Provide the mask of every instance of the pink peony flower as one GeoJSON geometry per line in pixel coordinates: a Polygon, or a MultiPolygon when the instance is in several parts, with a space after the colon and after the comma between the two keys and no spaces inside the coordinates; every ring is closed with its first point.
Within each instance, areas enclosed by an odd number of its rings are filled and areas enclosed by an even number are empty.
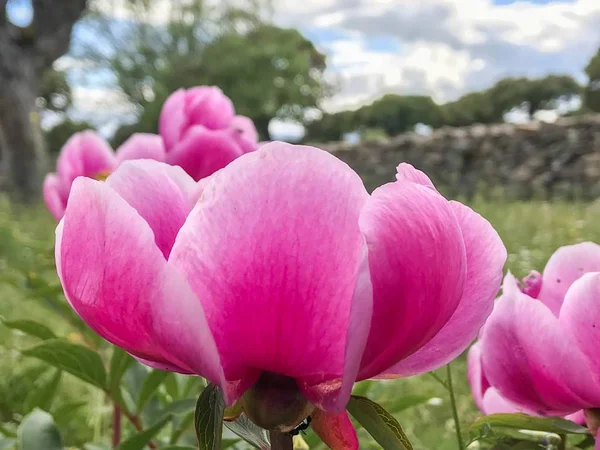
{"type": "Polygon", "coordinates": [[[258,135],[253,123],[249,118],[235,115],[233,103],[218,87],[199,86],[187,90],[181,89],[175,92],[166,100],[160,115],[159,130],[165,144],[168,164],[181,166],[193,179],[198,180],[212,174],[243,154],[257,149],[258,135]]]}
{"type": "Polygon", "coordinates": [[[151,161],[125,162],[103,182],[81,178],[74,183],[66,214],[57,229],[56,256],[58,272],[68,301],[83,319],[99,334],[152,367],[203,376],[222,388],[228,405],[240,398],[246,414],[264,428],[289,430],[311,413],[314,427],[326,442],[346,442],[346,448],[358,448],[355,433],[344,409],[355,381],[376,377],[393,378],[429,371],[450,362],[468,346],[491,311],[507,253],[498,235],[487,221],[467,207],[441,197],[425,174],[404,163],[399,166],[397,181],[382,186],[369,195],[358,175],[340,160],[320,149],[274,142],[241,157],[197,185],[182,169],[151,161]],[[277,404],[276,412],[264,407],[277,404]]]}
{"type": "Polygon", "coordinates": [[[73,181],[80,176],[99,179],[104,179],[117,165],[126,160],[147,158],[164,161],[164,148],[160,136],[149,134],[134,134],[117,149],[116,156],[107,142],[93,131],[84,131],[75,134],[66,142],[61,151],[57,161],[57,172],[48,174],[44,180],[43,189],[43,196],[49,210],[56,219],[60,220],[64,213],[73,181]]]}
{"type": "MultiPolygon", "coordinates": [[[[537,412],[527,409],[504,398],[495,387],[492,386],[486,376],[482,366],[481,349],[481,342],[476,342],[469,350],[467,360],[467,376],[475,403],[479,409],[484,415],[504,413],[522,413],[530,415],[539,415],[537,412]]],[[[585,421],[584,412],[581,410],[565,416],[565,419],[584,425],[585,421]]]]}
{"type": "Polygon", "coordinates": [[[560,248],[550,259],[541,278],[534,275],[535,285],[541,284],[541,289],[533,289],[539,293],[537,300],[527,295],[532,284],[520,285],[510,273],[505,277],[502,294],[482,331],[480,342],[471,350],[469,372],[473,395],[484,413],[491,412],[486,400],[487,391],[493,390],[506,401],[531,414],[557,416],[575,413],[582,409],[588,410],[600,407],[600,286],[600,246],[587,242],[560,248]],[[487,384],[489,389],[482,389],[487,384]]]}

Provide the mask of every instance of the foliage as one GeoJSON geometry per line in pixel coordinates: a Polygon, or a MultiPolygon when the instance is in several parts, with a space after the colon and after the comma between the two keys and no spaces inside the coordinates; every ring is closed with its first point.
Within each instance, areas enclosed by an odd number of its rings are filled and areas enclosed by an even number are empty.
{"type": "Polygon", "coordinates": [[[275,117],[302,119],[305,108],[316,107],[328,90],[322,75],[325,68],[325,56],[318,52],[312,43],[296,30],[279,28],[263,21],[269,10],[269,3],[263,0],[255,0],[242,3],[231,0],[216,4],[203,0],[173,3],[165,26],[153,24],[151,18],[156,12],[156,3],[142,0],[130,0],[127,4],[131,13],[131,20],[126,23],[116,23],[98,11],[87,19],[87,26],[94,30],[94,41],[82,42],[79,49],[74,50],[75,56],[93,61],[85,71],[105,70],[112,74],[116,85],[139,110],[139,119],[136,125],[119,134],[118,143],[123,140],[121,135],[136,131],[156,131],[161,106],[168,95],[177,89],[204,84],[219,86],[234,102],[237,112],[252,118],[264,139],[268,139],[268,123],[275,117]]]}
{"type": "Polygon", "coordinates": [[[90,129],[94,129],[93,125],[87,122],[73,121],[67,117],[66,119],[48,130],[44,132],[47,147],[49,152],[54,154],[58,154],[61,148],[72,135],[78,132],[90,129]]]}
{"type": "Polygon", "coordinates": [[[584,105],[589,109],[596,112],[600,112],[600,48],[597,53],[592,57],[585,69],[585,71],[589,79],[588,84],[585,89],[584,100],[584,105]]]}
{"type": "Polygon", "coordinates": [[[353,111],[343,111],[333,114],[324,114],[320,119],[307,123],[307,132],[305,140],[314,142],[340,140],[345,133],[359,131],[364,127],[384,130],[387,135],[392,136],[414,129],[415,125],[421,123],[435,128],[446,125],[459,127],[480,123],[485,124],[503,122],[505,114],[516,109],[526,110],[531,117],[540,109],[555,109],[560,102],[569,100],[581,92],[581,88],[572,77],[561,75],[549,75],[540,79],[518,78],[506,78],[499,81],[489,89],[477,92],[468,93],[456,100],[440,105],[428,96],[407,96],[388,94],[370,104],[353,111]]]}
{"type": "MultiPolygon", "coordinates": [[[[197,448],[194,426],[194,406],[205,384],[201,379],[151,370],[99,339],[72,312],[62,294],[52,262],[53,220],[44,209],[17,210],[0,200],[0,293],[2,297],[0,337],[0,443],[14,450],[19,427],[29,426],[27,417],[41,417],[45,427],[54,422],[65,447],[89,450],[110,448],[114,429],[112,416],[116,403],[121,411],[121,443],[128,444],[123,448],[137,448],[148,440],[163,448],[197,448]],[[57,361],[24,355],[41,346],[56,346],[60,348],[85,348],[99,357],[104,369],[95,364],[97,373],[105,372],[104,380],[94,372],[84,374],[62,360],[57,361]],[[97,380],[102,389],[83,380],[97,380]],[[37,408],[45,409],[51,417],[45,416],[37,408]],[[32,329],[33,323],[44,324],[32,329]]],[[[600,241],[600,209],[597,204],[526,202],[512,203],[475,201],[474,207],[494,224],[509,250],[508,268],[520,277],[533,268],[541,269],[557,246],[587,240],[600,241]]],[[[368,398],[384,407],[398,423],[415,450],[437,449],[452,450],[456,449],[455,432],[443,370],[437,370],[434,377],[429,374],[393,381],[364,381],[355,386],[354,395],[368,398]]],[[[459,418],[464,437],[473,423],[472,439],[484,431],[479,448],[546,448],[539,443],[559,439],[560,432],[583,431],[559,420],[535,426],[537,430],[560,426],[544,433],[526,435],[507,426],[520,418],[478,420],[481,416],[474,405],[466,379],[464,356],[453,364],[453,377],[459,418]],[[525,438],[530,447],[522,447],[525,438]]],[[[222,448],[248,449],[229,429],[256,442],[265,441],[243,414],[237,421],[228,423],[223,435],[222,448]]],[[[356,422],[362,448],[375,450],[382,447],[356,422]]],[[[325,449],[318,437],[309,429],[304,437],[311,449],[325,449]]],[[[569,444],[579,444],[586,436],[569,437],[569,444]]],[[[94,366],[87,364],[86,371],[94,366]]]]}

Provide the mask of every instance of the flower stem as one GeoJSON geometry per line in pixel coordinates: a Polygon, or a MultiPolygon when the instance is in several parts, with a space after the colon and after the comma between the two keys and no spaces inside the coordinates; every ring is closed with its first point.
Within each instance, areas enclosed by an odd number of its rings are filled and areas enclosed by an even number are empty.
{"type": "Polygon", "coordinates": [[[446,365],[447,375],[447,386],[450,396],[450,401],[454,420],[456,429],[456,434],[458,446],[459,450],[464,450],[464,445],[461,432],[460,425],[453,386],[452,376],[450,363],[446,365]]]}
{"type": "Polygon", "coordinates": [[[121,435],[121,411],[119,407],[114,403],[113,410],[113,431],[112,440],[113,448],[117,448],[120,443],[121,435]]]}
{"type": "MultiPolygon", "coordinates": [[[[135,428],[138,432],[143,431],[143,429],[142,425],[138,416],[134,415],[129,412],[123,409],[123,413],[135,428]]],[[[156,449],[158,448],[154,442],[150,441],[147,445],[150,449],[156,449]]]]}
{"type": "Polygon", "coordinates": [[[293,450],[293,439],[291,435],[286,433],[282,433],[275,431],[270,431],[269,434],[271,445],[271,450],[293,450]]]}
{"type": "Polygon", "coordinates": [[[558,447],[558,450],[566,450],[567,435],[563,434],[558,435],[560,436],[561,441],[558,447]]]}

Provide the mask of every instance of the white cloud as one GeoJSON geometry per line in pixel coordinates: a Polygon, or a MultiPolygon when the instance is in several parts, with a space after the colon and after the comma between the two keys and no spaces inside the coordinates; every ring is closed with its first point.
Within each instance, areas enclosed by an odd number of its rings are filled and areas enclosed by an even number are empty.
{"type": "MultiPolygon", "coordinates": [[[[600,43],[600,0],[551,1],[541,4],[520,0],[508,5],[497,5],[490,0],[275,0],[274,20],[279,25],[297,27],[305,31],[320,30],[323,36],[316,34],[316,45],[328,54],[328,78],[339,83],[338,93],[324,103],[325,109],[332,110],[358,106],[388,92],[431,95],[438,101],[452,100],[469,91],[486,88],[503,76],[542,76],[549,73],[569,73],[584,82],[583,68],[600,43]],[[373,40],[390,43],[389,48],[371,46],[373,40]]],[[[144,20],[162,24],[169,18],[172,3],[166,0],[153,1],[154,9],[144,20]]],[[[133,18],[124,6],[127,0],[94,0],[106,11],[121,19],[133,18]]]]}
{"type": "MultiPolygon", "coordinates": [[[[468,91],[485,88],[503,76],[542,76],[548,73],[569,73],[582,82],[584,65],[600,43],[600,2],[596,0],[575,0],[571,2],[551,2],[540,4],[520,1],[507,5],[496,5],[490,0],[328,0],[325,8],[320,0],[304,0],[298,21],[289,23],[296,26],[307,26],[306,17],[311,17],[309,24],[346,31],[347,36],[343,41],[324,42],[321,46],[328,54],[332,72],[341,82],[341,91],[325,105],[329,110],[355,106],[386,92],[430,94],[438,101],[454,99],[468,91]],[[386,38],[396,43],[397,49],[375,51],[368,46],[369,40],[386,38]]],[[[291,21],[292,16],[286,10],[288,0],[278,3],[279,19],[291,21]]]]}

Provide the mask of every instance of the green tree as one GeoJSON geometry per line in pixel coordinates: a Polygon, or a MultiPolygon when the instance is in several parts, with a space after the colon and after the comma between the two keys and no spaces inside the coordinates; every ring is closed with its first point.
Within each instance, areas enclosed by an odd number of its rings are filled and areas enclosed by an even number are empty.
{"type": "Polygon", "coordinates": [[[326,58],[316,50],[312,43],[295,30],[279,28],[264,22],[269,13],[269,2],[265,0],[247,1],[241,9],[240,2],[233,0],[221,2],[215,7],[205,0],[172,3],[166,26],[159,26],[146,19],[154,13],[155,3],[147,0],[130,0],[128,4],[137,19],[118,26],[107,17],[99,13],[90,18],[90,23],[109,45],[98,45],[97,40],[85,44],[80,56],[91,59],[99,66],[111,72],[119,88],[140,111],[139,131],[155,130],[161,105],[169,94],[178,88],[206,84],[218,85],[232,99],[238,112],[253,118],[264,140],[268,138],[268,123],[275,117],[302,119],[306,108],[316,107],[328,90],[322,77],[326,58]]]}
{"type": "Polygon", "coordinates": [[[361,124],[370,128],[382,128],[390,137],[413,129],[416,124],[423,123],[435,127],[440,126],[442,119],[442,112],[437,104],[428,96],[404,96],[389,94],[379,99],[371,104],[360,109],[357,113],[360,119],[361,124]]]}
{"type": "Polygon", "coordinates": [[[253,119],[262,138],[269,139],[268,124],[274,117],[303,121],[306,108],[318,108],[320,101],[328,94],[328,88],[323,75],[326,65],[325,56],[318,51],[313,44],[295,29],[285,29],[266,24],[262,24],[247,33],[227,33],[206,47],[205,54],[204,77],[205,83],[218,85],[233,101],[238,112],[253,119]]]}
{"type": "Polygon", "coordinates": [[[586,67],[585,71],[589,79],[588,85],[586,86],[584,94],[584,106],[589,109],[596,112],[600,112],[600,48],[597,53],[592,58],[586,67]]]}
{"type": "Polygon", "coordinates": [[[536,112],[542,109],[553,109],[557,107],[560,101],[567,101],[581,93],[581,87],[571,76],[563,75],[549,75],[543,78],[534,79],[522,78],[509,78],[501,80],[494,86],[487,91],[495,113],[500,113],[504,114],[515,108],[525,108],[532,119],[536,112]]]}

